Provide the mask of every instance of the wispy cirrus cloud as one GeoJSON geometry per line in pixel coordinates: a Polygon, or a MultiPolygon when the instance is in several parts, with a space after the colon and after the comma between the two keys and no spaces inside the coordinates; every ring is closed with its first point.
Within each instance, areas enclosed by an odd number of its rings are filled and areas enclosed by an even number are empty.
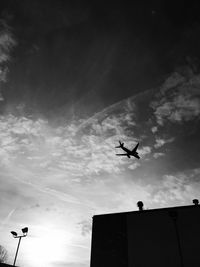
{"type": "Polygon", "coordinates": [[[133,170],[140,166],[140,163],[136,162],[133,163],[128,166],[129,169],[133,170]]]}
{"type": "Polygon", "coordinates": [[[200,96],[199,91],[197,88],[200,83],[199,77],[193,77],[188,81],[185,80],[184,77],[175,75],[172,74],[172,81],[161,87],[160,92],[156,97],[160,100],[156,100],[151,103],[151,107],[153,108],[154,112],[158,125],[163,126],[165,121],[169,121],[173,123],[180,123],[185,121],[189,121],[193,119],[198,117],[200,113],[200,96]]]}
{"type": "Polygon", "coordinates": [[[196,97],[192,97],[189,95],[181,95],[176,97],[170,102],[166,102],[162,104],[156,108],[155,115],[157,119],[158,124],[163,125],[166,119],[172,122],[177,122],[188,121],[196,117],[200,114],[200,99],[195,96],[196,97]]]}
{"type": "Polygon", "coordinates": [[[173,88],[175,88],[180,85],[181,85],[186,82],[187,79],[179,73],[178,72],[174,72],[164,81],[160,90],[161,95],[165,95],[167,91],[173,88]]]}
{"type": "Polygon", "coordinates": [[[150,154],[152,150],[153,149],[149,146],[145,146],[143,147],[138,149],[138,151],[142,158],[143,157],[146,155],[150,154]]]}
{"type": "MultiPolygon", "coordinates": [[[[2,20],[0,22],[0,82],[6,82],[7,75],[8,69],[7,62],[10,61],[11,57],[11,52],[14,46],[16,46],[17,43],[15,38],[12,33],[11,28],[7,25],[6,21],[2,20]]],[[[4,99],[2,94],[1,87],[0,89],[0,101],[3,101],[4,99]]]]}
{"type": "MultiPolygon", "coordinates": [[[[16,117],[12,115],[0,116],[0,128],[1,146],[0,155],[1,163],[5,167],[10,168],[14,168],[20,172],[26,172],[36,177],[40,174],[60,177],[65,175],[72,182],[80,182],[82,178],[100,174],[101,172],[111,174],[121,172],[120,168],[124,163],[123,159],[115,156],[116,151],[114,147],[117,141],[121,137],[127,138],[126,134],[123,130],[124,119],[115,117],[108,117],[100,122],[98,121],[92,121],[91,128],[81,128],[76,124],[72,124],[55,128],[51,126],[46,120],[38,119],[34,120],[30,118],[22,117],[16,117]],[[122,135],[119,135],[118,128],[121,126],[122,135]]],[[[145,155],[151,152],[150,147],[141,147],[140,150],[141,155],[145,155]]]]}
{"type": "Polygon", "coordinates": [[[84,237],[85,236],[91,233],[92,229],[92,220],[83,220],[77,224],[81,227],[81,233],[84,237]]]}
{"type": "Polygon", "coordinates": [[[151,129],[152,133],[156,133],[158,131],[158,127],[157,126],[153,126],[151,129]]]}
{"type": "Polygon", "coordinates": [[[153,154],[153,157],[156,159],[165,155],[165,153],[161,152],[157,152],[153,154]]]}
{"type": "Polygon", "coordinates": [[[197,198],[198,198],[199,194],[200,186],[198,181],[193,177],[197,177],[196,173],[196,169],[191,169],[187,175],[185,173],[169,174],[164,175],[154,188],[152,192],[153,202],[157,203],[162,206],[168,204],[170,207],[171,203],[178,203],[184,205],[187,203],[191,203],[192,199],[197,198]]]}
{"type": "MultiPolygon", "coordinates": [[[[6,24],[5,25],[4,23],[3,28],[0,34],[0,64],[1,64],[10,60],[10,52],[12,48],[16,45],[16,41],[13,36],[10,30],[6,24]]],[[[2,25],[1,26],[2,28],[2,25]]]]}
{"type": "Polygon", "coordinates": [[[172,137],[173,138],[166,139],[159,137],[156,136],[155,140],[156,142],[154,146],[156,149],[161,147],[168,143],[170,143],[174,141],[176,139],[172,137]]]}

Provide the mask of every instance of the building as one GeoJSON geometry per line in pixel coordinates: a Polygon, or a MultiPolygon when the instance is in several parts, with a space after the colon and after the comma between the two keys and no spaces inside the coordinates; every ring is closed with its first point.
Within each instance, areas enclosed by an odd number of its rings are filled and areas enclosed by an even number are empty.
{"type": "Polygon", "coordinates": [[[100,215],[95,215],[93,218],[91,255],[91,267],[162,267],[200,267],[200,252],[199,248],[200,240],[200,205],[198,205],[198,200],[194,200],[192,206],[183,206],[150,210],[143,210],[141,206],[139,211],[100,215]]]}
{"type": "Polygon", "coordinates": [[[9,267],[14,266],[9,264],[4,263],[0,263],[0,267],[9,267]]]}

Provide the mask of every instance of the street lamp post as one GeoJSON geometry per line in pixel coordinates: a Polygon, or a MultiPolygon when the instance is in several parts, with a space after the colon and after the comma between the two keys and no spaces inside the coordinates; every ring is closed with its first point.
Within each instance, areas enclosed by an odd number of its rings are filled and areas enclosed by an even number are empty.
{"type": "Polygon", "coordinates": [[[15,231],[11,231],[11,235],[12,234],[14,238],[19,238],[19,239],[16,252],[14,261],[13,266],[15,266],[16,261],[17,257],[20,244],[21,240],[21,238],[27,236],[28,231],[28,227],[24,227],[26,228],[21,229],[23,234],[22,235],[18,235],[15,231]]]}

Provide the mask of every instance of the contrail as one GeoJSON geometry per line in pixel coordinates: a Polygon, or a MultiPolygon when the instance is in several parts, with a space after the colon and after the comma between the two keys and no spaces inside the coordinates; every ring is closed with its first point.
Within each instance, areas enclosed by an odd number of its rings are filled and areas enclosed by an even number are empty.
{"type": "Polygon", "coordinates": [[[13,214],[16,210],[17,209],[12,209],[4,219],[1,223],[1,227],[5,225],[7,222],[8,224],[8,222],[13,214]]]}
{"type": "Polygon", "coordinates": [[[77,198],[70,195],[54,189],[46,187],[42,187],[42,186],[36,183],[33,183],[29,181],[27,181],[21,178],[16,177],[12,177],[24,184],[28,185],[41,192],[52,196],[55,197],[60,200],[66,202],[83,206],[90,208],[92,207],[89,204],[81,202],[77,198]]]}
{"type": "Polygon", "coordinates": [[[95,114],[84,121],[79,125],[76,131],[76,133],[82,129],[82,128],[87,126],[89,124],[94,120],[98,119],[98,120],[102,117],[104,117],[112,113],[112,111],[119,107],[123,106],[123,104],[129,108],[130,110],[130,101],[132,101],[138,97],[144,95],[149,94],[149,92],[153,92],[153,91],[158,88],[153,87],[153,88],[148,89],[144,91],[138,93],[129,97],[128,97],[116,102],[117,103],[112,104],[109,106],[96,113],[95,114]]]}

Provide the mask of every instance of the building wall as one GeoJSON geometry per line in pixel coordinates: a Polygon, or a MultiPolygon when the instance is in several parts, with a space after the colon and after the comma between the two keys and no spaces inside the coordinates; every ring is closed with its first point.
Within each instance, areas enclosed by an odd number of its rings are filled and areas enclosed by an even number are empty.
{"type": "Polygon", "coordinates": [[[14,266],[9,264],[4,263],[0,263],[0,267],[9,267],[14,266]]]}
{"type": "Polygon", "coordinates": [[[92,267],[104,267],[108,266],[119,267],[126,267],[128,263],[128,253],[127,230],[127,225],[126,216],[123,214],[117,214],[115,215],[109,215],[97,216],[93,217],[92,241],[91,264],[92,267]]]}
{"type": "Polygon", "coordinates": [[[113,266],[118,267],[148,267],[146,266],[163,267],[200,267],[200,261],[199,245],[200,235],[200,206],[187,206],[185,207],[179,207],[163,209],[141,211],[103,215],[98,215],[93,217],[92,247],[91,254],[91,267],[109,267],[113,266]]]}

